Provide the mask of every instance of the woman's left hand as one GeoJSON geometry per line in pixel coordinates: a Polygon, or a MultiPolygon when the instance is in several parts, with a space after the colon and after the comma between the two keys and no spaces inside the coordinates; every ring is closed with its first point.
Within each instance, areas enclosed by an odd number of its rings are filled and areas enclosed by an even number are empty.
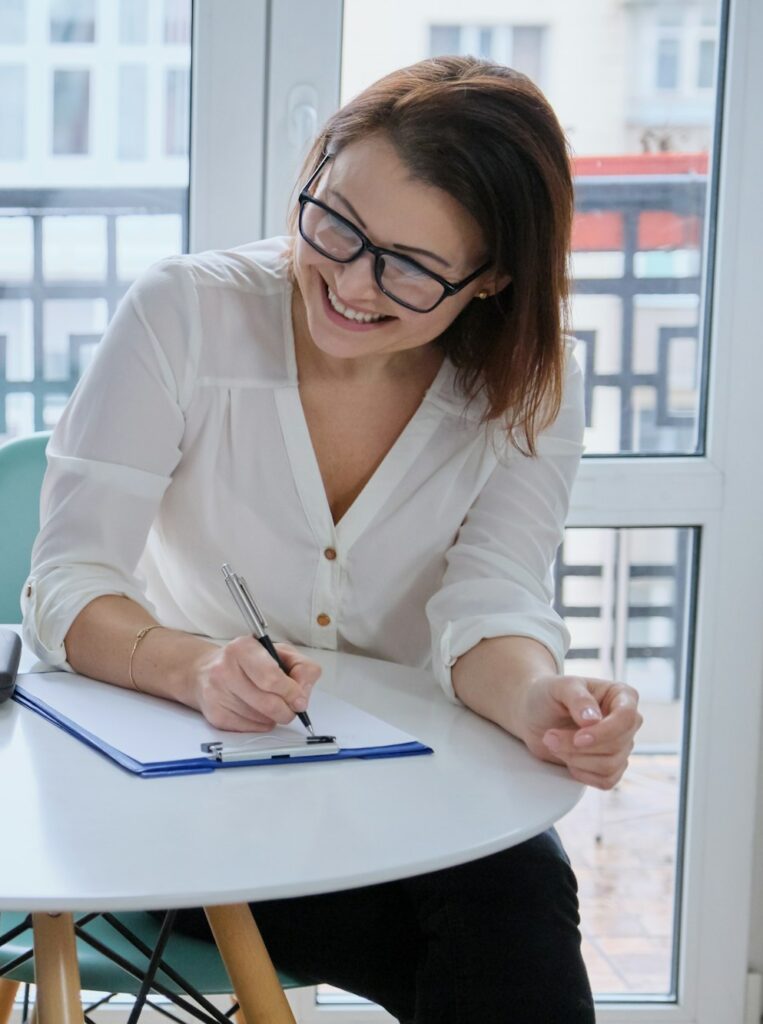
{"type": "Polygon", "coordinates": [[[638,692],[630,686],[620,683],[574,676],[549,675],[538,678],[527,688],[522,712],[522,735],[530,751],[541,759],[566,766],[574,779],[604,790],[613,788],[623,775],[634,744],[633,737],[644,721],[638,710],[638,692]]]}

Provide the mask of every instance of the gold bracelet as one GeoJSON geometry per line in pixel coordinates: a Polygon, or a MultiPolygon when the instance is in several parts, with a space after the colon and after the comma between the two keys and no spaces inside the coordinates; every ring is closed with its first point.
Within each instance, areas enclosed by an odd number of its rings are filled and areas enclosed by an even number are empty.
{"type": "Polygon", "coordinates": [[[162,628],[160,624],[153,624],[144,627],[139,630],[135,639],[130,656],[129,663],[129,680],[133,688],[139,692],[144,692],[137,685],[134,678],[132,668],[134,655],[140,642],[146,635],[150,631],[157,628],[162,628]]]}

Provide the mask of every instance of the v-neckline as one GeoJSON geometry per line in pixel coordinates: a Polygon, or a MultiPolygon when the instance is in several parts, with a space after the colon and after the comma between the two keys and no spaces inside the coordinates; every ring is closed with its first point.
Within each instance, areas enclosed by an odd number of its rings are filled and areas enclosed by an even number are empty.
{"type": "Polygon", "coordinates": [[[416,410],[361,490],[338,521],[334,522],[299,390],[299,378],[291,310],[292,284],[284,290],[282,311],[285,361],[289,386],[278,390],[275,396],[283,435],[291,465],[295,484],[307,518],[319,546],[333,546],[345,553],[367,527],[433,436],[444,415],[444,406],[429,400],[438,390],[451,371],[446,357],[416,410]]]}

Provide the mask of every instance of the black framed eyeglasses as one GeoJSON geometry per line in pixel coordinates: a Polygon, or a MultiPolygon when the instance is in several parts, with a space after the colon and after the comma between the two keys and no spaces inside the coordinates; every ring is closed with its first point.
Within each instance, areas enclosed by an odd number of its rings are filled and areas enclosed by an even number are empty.
{"type": "Polygon", "coordinates": [[[335,262],[346,264],[352,262],[367,250],[374,257],[374,279],[382,292],[395,302],[415,312],[426,313],[432,311],[446,298],[458,293],[491,266],[492,261],[487,262],[461,281],[451,282],[409,257],[373,244],[355,224],[312,195],[309,190],[331,155],[326,153],[299,195],[299,229],[301,237],[316,251],[335,262]]]}

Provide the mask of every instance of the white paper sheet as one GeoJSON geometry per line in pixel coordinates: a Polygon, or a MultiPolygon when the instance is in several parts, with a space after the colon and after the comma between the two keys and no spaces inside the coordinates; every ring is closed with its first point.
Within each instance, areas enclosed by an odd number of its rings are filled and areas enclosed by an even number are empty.
{"type": "MultiPolygon", "coordinates": [[[[221,742],[227,745],[256,743],[256,736],[279,737],[286,741],[306,737],[306,730],[297,718],[287,726],[278,726],[268,734],[240,733],[218,730],[209,725],[200,713],[175,702],[125,689],[67,672],[29,673],[18,676],[17,688],[44,703],[55,712],[112,747],[145,765],[203,757],[201,743],[221,742]]],[[[334,735],[341,749],[375,748],[415,742],[415,738],[338,698],[316,688],[312,694],[308,711],[316,734],[334,735]]]]}

